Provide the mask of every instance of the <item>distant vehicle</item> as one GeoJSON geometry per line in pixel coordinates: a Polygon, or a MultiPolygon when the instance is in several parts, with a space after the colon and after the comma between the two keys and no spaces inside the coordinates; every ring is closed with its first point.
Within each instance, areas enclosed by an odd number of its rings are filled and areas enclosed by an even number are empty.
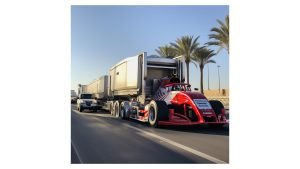
{"type": "Polygon", "coordinates": [[[105,101],[107,101],[108,97],[108,76],[106,75],[104,76],[102,76],[90,83],[86,85],[79,85],[78,91],[81,93],[87,93],[92,94],[92,98],[97,100],[98,103],[101,109],[105,101]]]}
{"type": "Polygon", "coordinates": [[[76,93],[75,90],[71,90],[71,103],[76,103],[77,102],[77,98],[78,98],[76,93]]]}
{"type": "Polygon", "coordinates": [[[96,111],[100,108],[99,107],[96,100],[94,99],[92,99],[92,94],[86,94],[88,93],[84,94],[85,93],[81,94],[80,94],[78,99],[77,100],[77,110],[80,112],[84,111],[86,109],[94,111],[92,112],[98,112],[96,111]]]}

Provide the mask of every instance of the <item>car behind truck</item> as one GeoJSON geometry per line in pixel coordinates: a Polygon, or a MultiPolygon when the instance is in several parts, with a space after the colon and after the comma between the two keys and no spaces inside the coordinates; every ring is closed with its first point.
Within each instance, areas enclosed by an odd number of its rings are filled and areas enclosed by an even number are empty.
{"type": "Polygon", "coordinates": [[[100,108],[99,107],[96,100],[94,99],[92,99],[92,94],[83,93],[81,94],[80,94],[78,99],[77,102],[77,109],[80,113],[81,112],[87,109],[90,110],[92,110],[94,112],[98,112],[96,111],[100,108]]]}

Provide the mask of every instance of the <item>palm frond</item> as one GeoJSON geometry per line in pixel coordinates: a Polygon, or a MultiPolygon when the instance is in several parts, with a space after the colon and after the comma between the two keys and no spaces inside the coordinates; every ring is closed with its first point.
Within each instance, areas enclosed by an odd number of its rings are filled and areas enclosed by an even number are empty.
{"type": "Polygon", "coordinates": [[[217,53],[219,53],[219,51],[225,48],[229,54],[229,18],[228,14],[225,18],[225,21],[223,22],[219,20],[217,20],[219,27],[213,27],[211,30],[212,34],[209,34],[209,39],[214,39],[214,41],[208,42],[205,44],[210,45],[218,46],[220,47],[217,53]]]}

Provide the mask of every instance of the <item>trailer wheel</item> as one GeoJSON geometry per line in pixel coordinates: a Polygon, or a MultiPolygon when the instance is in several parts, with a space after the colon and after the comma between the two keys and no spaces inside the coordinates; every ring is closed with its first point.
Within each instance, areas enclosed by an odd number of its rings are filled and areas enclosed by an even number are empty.
{"type": "Polygon", "coordinates": [[[224,108],[223,104],[219,101],[217,100],[210,100],[209,102],[211,105],[213,109],[217,116],[220,114],[222,114],[222,111],[224,108]]]}
{"type": "Polygon", "coordinates": [[[158,127],[158,122],[161,121],[165,121],[169,119],[168,108],[166,103],[164,102],[166,101],[156,101],[152,100],[149,104],[149,115],[148,120],[149,122],[152,127],[158,127]]]}
{"type": "Polygon", "coordinates": [[[113,102],[111,102],[110,105],[110,113],[113,117],[115,113],[114,114],[114,109],[113,102]]]}
{"type": "Polygon", "coordinates": [[[119,110],[120,105],[119,107],[119,103],[117,100],[114,104],[114,112],[116,117],[119,117],[120,113],[120,108],[119,110]]]}

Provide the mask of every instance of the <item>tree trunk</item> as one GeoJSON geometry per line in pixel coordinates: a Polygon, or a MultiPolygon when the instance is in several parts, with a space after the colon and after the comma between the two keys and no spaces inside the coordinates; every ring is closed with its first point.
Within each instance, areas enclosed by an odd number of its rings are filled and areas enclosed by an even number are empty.
{"type": "Polygon", "coordinates": [[[203,85],[203,68],[205,67],[200,66],[200,72],[201,76],[200,79],[200,83],[201,93],[204,94],[203,85]]]}
{"type": "Polygon", "coordinates": [[[187,75],[186,80],[187,78],[187,82],[189,85],[189,62],[186,62],[186,67],[187,75]]]}

